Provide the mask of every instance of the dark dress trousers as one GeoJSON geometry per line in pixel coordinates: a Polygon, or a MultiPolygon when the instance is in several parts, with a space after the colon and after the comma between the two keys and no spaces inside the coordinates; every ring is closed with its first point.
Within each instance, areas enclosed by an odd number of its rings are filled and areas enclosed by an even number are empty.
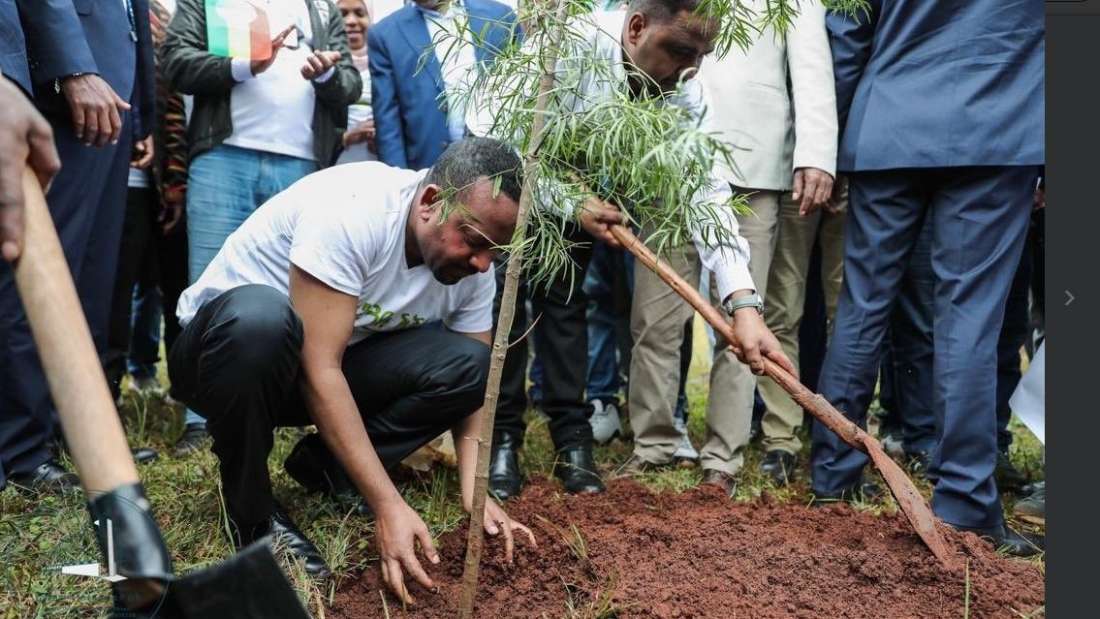
{"type": "MultiPolygon", "coordinates": [[[[863,424],[874,387],[884,334],[920,231],[927,219],[931,236],[931,266],[936,279],[932,389],[928,394],[938,429],[929,474],[936,479],[932,508],[946,523],[969,527],[997,527],[1004,521],[993,475],[997,452],[996,388],[998,360],[997,345],[1009,291],[1020,261],[1039,166],[1044,162],[1044,4],[1033,0],[972,0],[955,4],[922,0],[870,0],[870,11],[855,18],[833,13],[828,16],[842,134],[837,170],[850,178],[849,224],[846,231],[844,280],[833,333],[819,385],[820,392],[857,423],[863,424]]],[[[856,486],[867,459],[821,426],[815,426],[812,456],[814,492],[833,494],[856,486]]]]}

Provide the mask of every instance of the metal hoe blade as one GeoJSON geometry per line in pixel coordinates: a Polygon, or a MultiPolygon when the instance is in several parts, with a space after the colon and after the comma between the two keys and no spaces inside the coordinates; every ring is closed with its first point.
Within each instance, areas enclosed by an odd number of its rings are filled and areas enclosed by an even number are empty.
{"type": "Polygon", "coordinates": [[[878,440],[864,433],[861,442],[866,452],[882,476],[902,511],[921,538],[936,558],[945,566],[953,570],[956,561],[936,526],[936,520],[924,499],[905,472],[886,454],[878,440]]]}

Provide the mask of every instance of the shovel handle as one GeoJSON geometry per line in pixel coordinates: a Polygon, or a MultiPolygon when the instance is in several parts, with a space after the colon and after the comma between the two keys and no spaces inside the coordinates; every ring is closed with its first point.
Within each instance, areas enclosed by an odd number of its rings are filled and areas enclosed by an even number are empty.
{"type": "Polygon", "coordinates": [[[76,290],[40,185],[34,173],[27,167],[23,179],[25,205],[23,252],[14,265],[16,287],[21,298],[68,447],[89,500],[102,493],[140,481],[77,295],[76,290]]]}
{"type": "MultiPolygon", "coordinates": [[[[610,227],[611,234],[629,251],[648,268],[654,272],[691,306],[720,334],[732,345],[734,341],[733,327],[728,318],[702,297],[695,286],[690,285],[665,263],[661,261],[631,230],[620,224],[610,227]]],[[[872,437],[848,419],[820,395],[812,392],[795,377],[774,362],[764,357],[764,373],[781,386],[800,405],[851,446],[862,451],[868,450],[863,441],[872,437]]]]}

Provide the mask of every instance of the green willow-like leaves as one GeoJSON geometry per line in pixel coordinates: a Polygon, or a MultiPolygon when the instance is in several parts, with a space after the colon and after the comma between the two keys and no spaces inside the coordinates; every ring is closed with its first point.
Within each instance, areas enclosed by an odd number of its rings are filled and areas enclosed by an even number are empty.
{"type": "MultiPolygon", "coordinates": [[[[568,240],[564,236],[567,220],[575,218],[585,201],[594,196],[621,206],[633,221],[648,232],[647,242],[659,253],[691,241],[693,231],[709,247],[733,243],[723,219],[748,210],[744,195],[719,203],[712,198],[715,167],[721,162],[736,165],[729,146],[692,120],[690,112],[670,103],[667,96],[634,97],[626,89],[624,74],[640,79],[628,63],[615,67],[595,55],[588,34],[594,27],[593,0],[567,0],[566,20],[555,19],[554,2],[524,0],[517,14],[525,27],[524,42],[501,49],[492,65],[479,65],[476,75],[452,98],[480,120],[474,131],[507,140],[523,153],[530,145],[540,68],[552,34],[562,33],[556,65],[556,82],[548,109],[547,128],[537,149],[535,205],[525,232],[502,250],[513,251],[523,245],[528,282],[546,282],[570,265],[568,240]],[[591,90],[591,82],[612,84],[605,99],[578,105],[578,99],[591,90]]],[[[701,0],[696,12],[717,23],[716,54],[732,53],[734,47],[745,50],[767,30],[780,35],[790,27],[804,0],[762,0],[757,12],[737,0],[701,0]]],[[[827,8],[854,15],[867,10],[867,0],[821,0],[827,8]]],[[[444,33],[432,42],[446,50],[445,56],[456,52],[457,37],[444,33]]],[[[483,42],[485,33],[468,31],[470,39],[483,42]]],[[[618,42],[620,33],[605,33],[618,42]]]]}

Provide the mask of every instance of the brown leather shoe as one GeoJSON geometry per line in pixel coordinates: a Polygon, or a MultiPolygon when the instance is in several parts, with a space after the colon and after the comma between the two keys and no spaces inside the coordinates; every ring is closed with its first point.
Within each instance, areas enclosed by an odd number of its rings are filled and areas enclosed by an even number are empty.
{"type": "Polygon", "coordinates": [[[723,490],[726,494],[732,498],[736,494],[737,481],[734,476],[715,469],[704,469],[702,484],[716,485],[723,490]]]}

